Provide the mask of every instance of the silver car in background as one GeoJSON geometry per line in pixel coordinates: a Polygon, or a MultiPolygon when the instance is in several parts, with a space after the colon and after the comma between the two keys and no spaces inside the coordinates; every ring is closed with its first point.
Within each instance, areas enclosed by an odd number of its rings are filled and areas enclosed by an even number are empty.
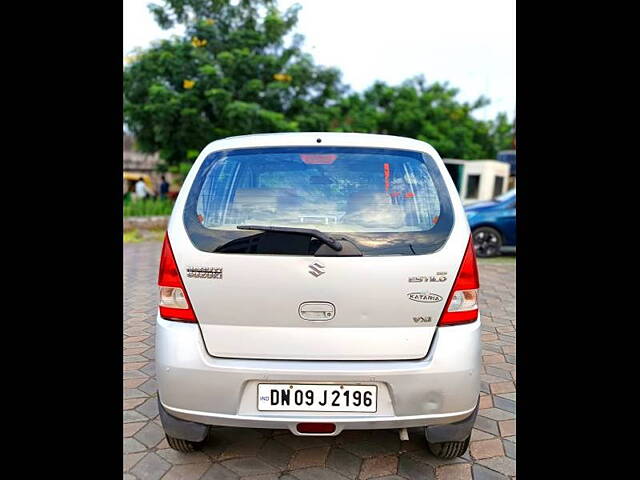
{"type": "Polygon", "coordinates": [[[175,204],[163,246],[159,276],[160,300],[156,330],[156,359],[160,416],[170,447],[185,452],[200,448],[212,426],[288,429],[295,435],[337,435],[349,429],[398,429],[405,440],[407,427],[424,427],[428,448],[438,457],[451,458],[465,453],[478,407],[480,380],[480,324],[478,308],[478,273],[469,228],[460,199],[438,153],[426,142],[392,136],[348,133],[288,133],[233,137],[212,142],[199,155],[186,179],[175,204]]]}

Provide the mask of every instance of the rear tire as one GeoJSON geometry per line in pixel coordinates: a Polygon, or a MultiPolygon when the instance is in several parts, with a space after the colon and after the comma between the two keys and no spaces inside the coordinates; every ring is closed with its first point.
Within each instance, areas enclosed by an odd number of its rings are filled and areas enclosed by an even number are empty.
{"type": "Polygon", "coordinates": [[[467,450],[470,440],[470,436],[463,441],[454,441],[439,443],[433,443],[427,442],[428,448],[433,455],[441,459],[451,459],[462,456],[467,450]]]}
{"type": "Polygon", "coordinates": [[[177,451],[184,453],[190,453],[201,449],[205,442],[195,442],[187,440],[179,439],[170,436],[165,434],[168,443],[171,448],[177,451]]]}
{"type": "Polygon", "coordinates": [[[503,243],[501,234],[496,229],[486,226],[482,226],[473,230],[472,235],[476,256],[481,258],[494,257],[500,255],[501,248],[503,243]]]}

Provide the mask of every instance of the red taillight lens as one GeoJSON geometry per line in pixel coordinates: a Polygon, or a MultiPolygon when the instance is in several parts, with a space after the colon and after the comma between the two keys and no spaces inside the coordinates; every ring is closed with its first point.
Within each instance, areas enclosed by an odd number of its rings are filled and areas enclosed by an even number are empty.
{"type": "Polygon", "coordinates": [[[303,433],[312,433],[327,434],[335,432],[335,424],[331,423],[298,423],[297,428],[298,432],[303,433]]]}
{"type": "Polygon", "coordinates": [[[451,292],[439,321],[438,326],[456,325],[470,323],[476,320],[478,316],[478,297],[479,281],[477,265],[472,239],[470,237],[463,260],[451,292]]]}
{"type": "Polygon", "coordinates": [[[158,282],[160,288],[160,299],[159,308],[160,316],[165,319],[187,322],[197,322],[196,318],[179,273],[167,234],[165,236],[161,255],[158,282]]]}

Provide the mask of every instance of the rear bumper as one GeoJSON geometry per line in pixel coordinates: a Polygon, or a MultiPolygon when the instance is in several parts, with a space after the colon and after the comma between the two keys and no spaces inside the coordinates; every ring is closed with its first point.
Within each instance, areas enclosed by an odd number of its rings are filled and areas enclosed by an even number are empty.
{"type": "MultiPolygon", "coordinates": [[[[165,409],[158,396],[158,404],[161,421],[164,429],[167,434],[176,438],[198,442],[205,440],[209,430],[209,425],[181,419],[173,416],[165,409]]],[[[469,416],[455,423],[427,426],[425,430],[426,440],[432,443],[438,443],[450,441],[462,441],[470,435],[476,418],[479,405],[478,404],[469,416]]],[[[236,426],[249,427],[254,420],[234,417],[231,421],[238,422],[236,426]]],[[[289,417],[285,423],[294,434],[301,435],[295,428],[289,417]]],[[[256,428],[267,428],[263,419],[252,425],[256,428]]],[[[386,428],[403,428],[396,422],[392,421],[386,428]]],[[[339,428],[332,435],[336,435],[344,429],[345,424],[339,424],[339,428]]],[[[282,428],[283,423],[274,422],[275,428],[282,428]]],[[[360,428],[368,428],[360,422],[356,425],[360,428]]],[[[375,425],[380,429],[380,424],[375,425]]]]}
{"type": "Polygon", "coordinates": [[[297,435],[296,425],[301,422],[328,422],[336,424],[335,436],[345,429],[383,429],[452,424],[468,419],[476,407],[479,393],[480,343],[480,322],[438,329],[427,357],[420,360],[382,361],[305,361],[229,359],[212,357],[206,352],[198,326],[194,324],[171,322],[158,318],[156,329],[156,368],[161,404],[166,413],[177,419],[209,425],[261,428],[288,429],[297,435]],[[301,413],[261,412],[257,410],[257,384],[266,382],[281,383],[351,383],[374,384],[378,386],[378,413],[301,413]]]}

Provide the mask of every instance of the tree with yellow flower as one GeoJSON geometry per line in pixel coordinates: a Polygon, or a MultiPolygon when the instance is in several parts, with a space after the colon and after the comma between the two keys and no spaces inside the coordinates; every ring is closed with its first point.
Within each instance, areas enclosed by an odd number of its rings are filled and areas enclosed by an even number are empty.
{"type": "Polygon", "coordinates": [[[191,41],[191,44],[196,48],[203,47],[207,45],[208,41],[205,39],[200,39],[196,37],[193,37],[191,41]]]}
{"type": "Polygon", "coordinates": [[[168,0],[150,7],[160,27],[168,28],[177,23],[185,26],[184,37],[159,41],[124,68],[124,115],[128,128],[136,135],[139,145],[147,151],[159,151],[164,161],[173,166],[188,160],[193,153],[216,138],[247,133],[329,129],[330,116],[327,112],[330,104],[338,102],[345,87],[341,84],[339,70],[316,66],[312,58],[301,50],[299,38],[287,43],[284,38],[296,25],[298,6],[280,13],[274,0],[244,0],[233,5],[230,0],[168,0]]]}
{"type": "Polygon", "coordinates": [[[350,92],[341,82],[339,69],[317,66],[310,55],[302,51],[302,37],[285,40],[296,25],[298,5],[280,13],[275,0],[165,0],[149,6],[158,24],[165,29],[180,24],[185,26],[184,36],[157,42],[131,60],[124,68],[124,119],[144,152],[159,152],[164,162],[173,167],[192,160],[209,141],[228,136],[252,133],[294,131],[348,131],[393,134],[427,140],[445,156],[456,158],[492,158],[512,132],[503,115],[490,122],[475,119],[472,112],[488,104],[486,97],[470,103],[457,101],[458,90],[443,83],[427,84],[423,77],[412,78],[395,87],[378,81],[361,93],[350,92]]]}

